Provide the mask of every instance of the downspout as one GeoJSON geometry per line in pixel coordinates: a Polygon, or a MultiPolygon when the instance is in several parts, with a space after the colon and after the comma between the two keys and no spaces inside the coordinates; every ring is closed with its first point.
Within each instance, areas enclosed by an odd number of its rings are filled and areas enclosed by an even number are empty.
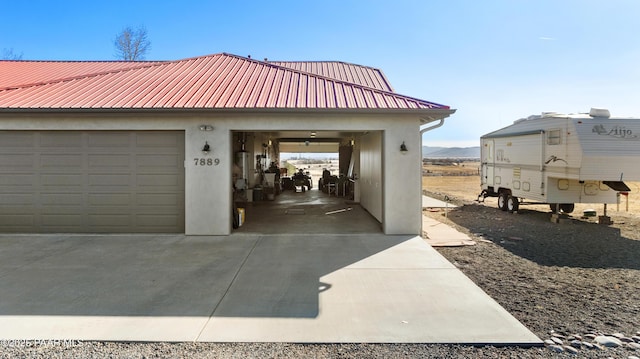
{"type": "Polygon", "coordinates": [[[421,148],[422,146],[422,134],[424,134],[424,133],[432,130],[442,126],[444,123],[444,119],[440,119],[438,123],[429,127],[425,128],[420,130],[421,138],[421,148]]]}
{"type": "MultiPolygon", "coordinates": [[[[420,169],[421,177],[422,179],[422,157],[423,137],[422,139],[423,134],[427,132],[442,126],[444,123],[444,118],[441,118],[438,123],[422,129],[420,129],[420,169]]],[[[423,223],[422,218],[422,194],[423,196],[422,189],[422,181],[421,179],[420,191],[420,201],[421,205],[420,216],[421,219],[420,224],[420,237],[422,237],[424,233],[423,223]]]]}

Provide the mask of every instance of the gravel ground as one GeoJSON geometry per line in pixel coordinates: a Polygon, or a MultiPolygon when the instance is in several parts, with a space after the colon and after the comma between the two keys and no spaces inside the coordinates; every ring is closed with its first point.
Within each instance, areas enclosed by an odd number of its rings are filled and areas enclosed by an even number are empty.
{"type": "Polygon", "coordinates": [[[640,341],[640,217],[628,214],[613,215],[614,224],[610,226],[597,225],[590,220],[575,217],[562,224],[551,224],[549,212],[538,207],[522,207],[518,215],[500,211],[494,206],[457,201],[461,206],[444,217],[442,212],[425,212],[430,216],[449,224],[468,234],[478,242],[476,246],[437,249],[446,257],[525,325],[543,340],[561,342],[564,346],[562,354],[554,351],[559,347],[515,348],[478,347],[449,345],[360,344],[331,344],[233,343],[223,344],[197,343],[126,343],[92,342],[54,343],[22,343],[0,342],[0,358],[84,358],[88,357],[151,358],[155,357],[188,358],[570,358],[640,358],[640,349],[634,349],[624,341],[640,341]],[[587,347],[596,341],[594,336],[622,336],[620,347],[587,347]],[[568,353],[572,341],[578,349],[575,355],[568,353]]]}

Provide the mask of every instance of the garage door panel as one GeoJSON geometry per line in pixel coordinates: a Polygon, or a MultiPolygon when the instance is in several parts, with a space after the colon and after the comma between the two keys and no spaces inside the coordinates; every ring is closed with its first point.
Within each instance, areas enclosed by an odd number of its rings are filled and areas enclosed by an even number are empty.
{"type": "Polygon", "coordinates": [[[69,205],[82,206],[83,200],[83,195],[76,193],[42,193],[40,196],[40,202],[44,205],[69,205]]]}
{"type": "MultiPolygon", "coordinates": [[[[79,172],[75,174],[43,174],[40,178],[40,182],[43,187],[55,187],[59,188],[76,187],[81,187],[83,183],[83,178],[79,172]]],[[[72,172],[77,172],[76,170],[72,172]]]]}
{"type": "Polygon", "coordinates": [[[142,206],[175,206],[181,199],[176,194],[170,193],[165,194],[161,193],[145,194],[141,193],[137,195],[138,198],[137,203],[142,206]]]}
{"type": "Polygon", "coordinates": [[[102,186],[117,187],[127,187],[130,185],[131,175],[127,174],[102,174],[98,175],[88,175],[88,185],[98,187],[102,186]]]}
{"type": "Polygon", "coordinates": [[[182,140],[174,136],[168,132],[147,132],[145,133],[141,133],[137,136],[136,141],[137,147],[148,148],[174,148],[182,144],[182,140]]]}
{"type": "Polygon", "coordinates": [[[132,213],[132,207],[129,205],[122,205],[118,206],[114,205],[112,206],[107,206],[103,207],[91,206],[86,209],[86,213],[88,217],[96,216],[99,217],[105,215],[121,215],[127,217],[134,216],[130,213],[132,213]]]}
{"type": "Polygon", "coordinates": [[[90,194],[88,197],[88,202],[90,206],[102,207],[109,206],[124,206],[128,205],[131,201],[131,195],[128,193],[117,193],[115,192],[113,193],[90,194]]]}
{"type": "Polygon", "coordinates": [[[41,206],[37,207],[40,214],[44,217],[49,216],[62,215],[66,216],[71,215],[78,215],[80,218],[84,213],[85,207],[82,205],[70,205],[72,204],[66,205],[57,204],[54,206],[46,206],[48,207],[41,206]]]}
{"type": "Polygon", "coordinates": [[[127,154],[88,154],[88,160],[89,170],[93,172],[97,170],[105,169],[110,170],[120,169],[124,170],[128,170],[131,164],[130,156],[127,154]]]}
{"type": "Polygon", "coordinates": [[[150,232],[164,232],[168,228],[174,227],[180,219],[178,216],[166,215],[164,216],[136,216],[136,221],[138,225],[145,228],[150,232]],[[162,218],[162,221],[158,221],[157,218],[162,218]]]}
{"type": "Polygon", "coordinates": [[[128,148],[130,145],[132,133],[128,132],[112,132],[108,133],[104,132],[93,132],[88,134],[88,148],[92,149],[97,148],[128,148]]]}
{"type": "Polygon", "coordinates": [[[20,150],[29,149],[33,147],[35,142],[36,134],[35,132],[24,132],[4,131],[0,133],[0,143],[7,149],[16,150],[16,149],[20,150]]]}
{"type": "Polygon", "coordinates": [[[69,131],[51,131],[49,132],[39,132],[39,139],[38,143],[41,148],[45,148],[49,147],[56,148],[83,148],[83,132],[69,131]]]}
{"type": "Polygon", "coordinates": [[[89,224],[92,226],[102,227],[104,229],[111,227],[130,227],[132,224],[132,219],[130,216],[121,214],[107,214],[103,215],[89,215],[89,224]]]}
{"type": "Polygon", "coordinates": [[[177,175],[153,175],[143,174],[136,177],[136,183],[138,186],[149,187],[174,187],[180,183],[180,180],[177,175]]]}
{"type": "Polygon", "coordinates": [[[41,168],[51,168],[55,169],[59,171],[63,171],[77,169],[81,169],[83,164],[83,154],[41,154],[39,157],[39,163],[41,168]]]}
{"type": "Polygon", "coordinates": [[[34,215],[30,214],[25,214],[3,213],[0,210],[0,226],[10,228],[31,228],[34,223],[34,215]]]}
{"type": "Polygon", "coordinates": [[[155,176],[160,175],[164,175],[168,174],[166,169],[170,167],[168,166],[164,168],[160,167],[145,167],[139,168],[138,176],[146,175],[155,176]]]}
{"type": "Polygon", "coordinates": [[[139,168],[141,169],[154,168],[164,169],[173,167],[177,164],[182,162],[184,158],[180,158],[174,154],[149,154],[145,155],[140,155],[136,156],[136,160],[139,168]]]}
{"type": "Polygon", "coordinates": [[[170,208],[173,206],[168,205],[164,205],[162,206],[140,206],[136,207],[140,210],[140,213],[144,213],[144,215],[156,216],[165,215],[169,215],[173,216],[174,211],[170,208]]]}
{"type": "Polygon", "coordinates": [[[94,232],[98,233],[117,232],[184,232],[184,131],[0,131],[0,232],[94,232]]]}
{"type": "Polygon", "coordinates": [[[30,206],[34,202],[35,198],[34,194],[30,193],[0,193],[0,202],[2,205],[2,207],[9,206],[17,206],[15,205],[30,206]]]}
{"type": "Polygon", "coordinates": [[[76,213],[72,214],[71,213],[65,214],[52,214],[44,213],[41,218],[41,222],[43,226],[56,227],[81,227],[83,219],[81,215],[76,213]]]}
{"type": "Polygon", "coordinates": [[[0,192],[13,192],[16,188],[33,186],[36,181],[36,176],[32,174],[14,173],[6,174],[2,174],[0,171],[0,192]]]}
{"type": "MultiPolygon", "coordinates": [[[[87,186],[88,194],[93,194],[99,192],[106,195],[118,195],[123,193],[127,193],[133,195],[131,192],[131,188],[126,186],[87,186]]],[[[128,197],[132,200],[136,199],[132,197],[128,197]]]]}
{"type": "Polygon", "coordinates": [[[3,152],[0,158],[0,173],[5,172],[9,172],[20,171],[32,168],[35,157],[33,154],[19,153],[11,153],[3,152]]]}

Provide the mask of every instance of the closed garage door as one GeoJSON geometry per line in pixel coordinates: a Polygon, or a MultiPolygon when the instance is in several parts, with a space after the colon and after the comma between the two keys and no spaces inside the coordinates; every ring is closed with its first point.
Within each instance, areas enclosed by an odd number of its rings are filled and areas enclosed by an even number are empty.
{"type": "Polygon", "coordinates": [[[184,233],[184,131],[0,131],[0,232],[53,233],[184,233]]]}

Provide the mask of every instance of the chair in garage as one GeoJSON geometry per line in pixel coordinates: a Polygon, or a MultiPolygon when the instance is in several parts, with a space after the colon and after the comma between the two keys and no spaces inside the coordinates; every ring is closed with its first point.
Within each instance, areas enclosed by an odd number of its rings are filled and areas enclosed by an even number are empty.
{"type": "Polygon", "coordinates": [[[330,182],[326,184],[327,192],[329,195],[330,197],[333,193],[333,195],[337,196],[337,186],[335,182],[330,182]]]}

